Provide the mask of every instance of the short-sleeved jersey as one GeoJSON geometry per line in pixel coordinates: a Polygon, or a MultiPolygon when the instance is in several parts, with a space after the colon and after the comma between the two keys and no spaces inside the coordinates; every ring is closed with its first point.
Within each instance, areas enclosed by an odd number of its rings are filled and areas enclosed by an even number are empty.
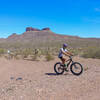
{"type": "Polygon", "coordinates": [[[69,50],[62,48],[60,48],[60,51],[58,57],[60,57],[58,58],[63,57],[64,53],[63,55],[63,52],[67,52],[69,50]]]}

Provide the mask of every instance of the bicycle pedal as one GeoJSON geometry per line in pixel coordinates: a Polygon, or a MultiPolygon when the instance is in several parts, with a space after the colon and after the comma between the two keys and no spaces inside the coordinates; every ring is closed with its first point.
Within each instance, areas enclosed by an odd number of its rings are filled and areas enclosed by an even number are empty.
{"type": "Polygon", "coordinates": [[[65,67],[64,66],[64,70],[68,72],[69,70],[65,67]]]}

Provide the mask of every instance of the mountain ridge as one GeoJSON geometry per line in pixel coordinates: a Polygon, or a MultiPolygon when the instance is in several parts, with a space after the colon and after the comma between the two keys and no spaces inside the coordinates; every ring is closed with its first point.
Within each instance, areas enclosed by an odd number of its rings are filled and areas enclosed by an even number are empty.
{"type": "Polygon", "coordinates": [[[91,46],[100,46],[100,39],[98,38],[84,38],[76,36],[72,36],[66,35],[57,34],[51,31],[50,28],[44,28],[40,30],[41,29],[38,29],[30,27],[31,28],[27,27],[25,32],[19,35],[19,34],[14,33],[11,35],[7,37],[9,38],[1,39],[0,40],[0,47],[9,47],[16,46],[16,44],[19,45],[20,43],[21,47],[30,47],[28,48],[39,46],[37,47],[41,46],[39,47],[45,46],[43,47],[47,46],[45,47],[50,46],[57,46],[62,44],[66,42],[67,43],[72,47],[76,47],[91,46]]]}

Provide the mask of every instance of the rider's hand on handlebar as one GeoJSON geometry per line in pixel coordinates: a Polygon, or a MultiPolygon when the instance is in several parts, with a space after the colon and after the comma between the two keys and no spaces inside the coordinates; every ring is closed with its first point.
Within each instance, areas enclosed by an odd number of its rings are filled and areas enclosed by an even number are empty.
{"type": "Polygon", "coordinates": [[[71,54],[71,56],[74,56],[74,54],[71,54]]]}
{"type": "Polygon", "coordinates": [[[69,57],[74,56],[73,54],[70,54],[69,57]]]}

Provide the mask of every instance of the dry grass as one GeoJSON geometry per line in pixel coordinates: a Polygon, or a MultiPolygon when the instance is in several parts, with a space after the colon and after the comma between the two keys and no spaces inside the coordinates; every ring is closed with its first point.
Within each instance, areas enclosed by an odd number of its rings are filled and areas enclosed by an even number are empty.
{"type": "Polygon", "coordinates": [[[48,61],[54,60],[54,56],[49,53],[48,54],[47,53],[45,57],[47,62],[48,61]]]}
{"type": "Polygon", "coordinates": [[[100,48],[98,47],[89,47],[85,49],[82,55],[82,57],[87,58],[95,58],[100,59],[100,48]]]}

